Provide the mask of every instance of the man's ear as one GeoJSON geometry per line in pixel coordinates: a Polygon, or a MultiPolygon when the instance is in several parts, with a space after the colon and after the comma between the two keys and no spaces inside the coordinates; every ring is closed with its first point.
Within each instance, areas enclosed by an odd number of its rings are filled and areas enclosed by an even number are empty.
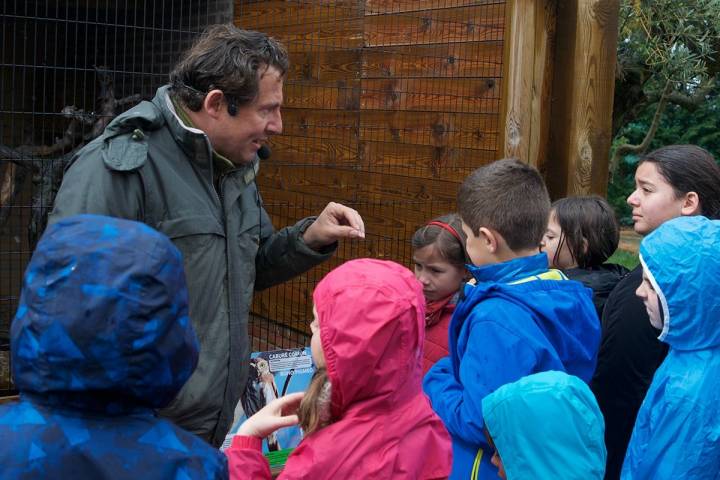
{"type": "Polygon", "coordinates": [[[489,229],[485,227],[480,227],[477,238],[480,240],[481,245],[485,247],[489,253],[494,254],[497,252],[499,243],[496,233],[489,229]]]}
{"type": "Polygon", "coordinates": [[[700,214],[701,209],[699,197],[697,193],[692,191],[686,193],[684,198],[683,203],[681,210],[682,215],[688,216],[700,214]]]}
{"type": "Polygon", "coordinates": [[[218,89],[215,89],[208,92],[203,101],[203,109],[207,114],[209,116],[214,119],[218,119],[226,108],[225,106],[224,95],[222,91],[218,89]]]}

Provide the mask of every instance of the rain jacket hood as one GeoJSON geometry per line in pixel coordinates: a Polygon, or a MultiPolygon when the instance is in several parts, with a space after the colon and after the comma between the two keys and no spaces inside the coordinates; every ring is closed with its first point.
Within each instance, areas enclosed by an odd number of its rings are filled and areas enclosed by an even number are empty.
{"type": "MultiPolygon", "coordinates": [[[[313,295],[319,325],[321,342],[331,386],[331,409],[334,422],[304,438],[289,458],[279,479],[445,479],[451,471],[451,440],[441,421],[432,410],[420,384],[425,317],[425,302],[421,285],[408,269],[392,262],[369,259],[348,261],[331,272],[317,286],[313,295]]],[[[267,463],[259,452],[234,443],[227,451],[232,478],[271,478],[267,463]]]]}
{"type": "Polygon", "coordinates": [[[159,408],[168,404],[191,375],[198,359],[198,341],[188,319],[187,291],[180,253],[165,236],[140,223],[89,215],[79,215],[51,225],[39,243],[26,272],[20,304],[11,329],[12,354],[15,382],[21,393],[33,395],[40,402],[120,414],[137,406],[159,408]]]}
{"type": "Polygon", "coordinates": [[[720,221],[694,216],[676,218],[666,222],[642,241],[640,251],[643,264],[660,299],[664,315],[664,326],[659,338],[670,346],[668,355],[656,372],[637,417],[622,470],[622,479],[716,479],[720,468],[720,391],[716,385],[720,374],[720,249],[720,221]]]}
{"type": "Polygon", "coordinates": [[[198,360],[198,342],[188,317],[187,293],[181,255],[168,238],[141,223],[94,215],[80,215],[67,218],[49,226],[37,246],[25,274],[20,303],[11,328],[12,359],[16,384],[21,393],[19,402],[0,406],[0,479],[70,478],[77,479],[227,479],[227,459],[203,440],[156,416],[154,409],[167,405],[189,378],[198,360]]]}
{"type": "Polygon", "coordinates": [[[664,316],[664,324],[659,339],[678,350],[693,350],[720,347],[720,329],[716,320],[720,317],[720,302],[717,297],[720,293],[720,221],[712,221],[700,216],[675,218],[654,231],[643,240],[640,247],[640,260],[659,296],[664,316]]]}
{"type": "Polygon", "coordinates": [[[331,271],[318,285],[313,294],[313,300],[317,311],[321,340],[329,377],[332,384],[332,415],[338,418],[351,408],[387,409],[421,395],[421,348],[424,338],[425,312],[424,299],[420,285],[408,270],[396,264],[365,260],[331,271]]]}
{"type": "Polygon", "coordinates": [[[548,371],[524,377],[516,382],[505,385],[483,399],[482,405],[486,426],[500,455],[508,480],[523,479],[549,479],[554,478],[586,480],[603,478],[606,458],[603,418],[592,392],[585,383],[576,377],[555,371],[548,371]]]}

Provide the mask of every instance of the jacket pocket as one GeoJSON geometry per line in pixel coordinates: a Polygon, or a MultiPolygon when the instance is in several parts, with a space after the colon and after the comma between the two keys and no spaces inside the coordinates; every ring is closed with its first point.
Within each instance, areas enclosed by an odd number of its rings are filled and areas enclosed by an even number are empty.
{"type": "Polygon", "coordinates": [[[200,255],[209,253],[208,250],[215,250],[219,241],[221,246],[224,242],[225,234],[222,226],[214,217],[195,215],[160,222],[157,226],[158,230],[168,236],[182,253],[184,261],[186,265],[193,263],[192,259],[200,255]]]}

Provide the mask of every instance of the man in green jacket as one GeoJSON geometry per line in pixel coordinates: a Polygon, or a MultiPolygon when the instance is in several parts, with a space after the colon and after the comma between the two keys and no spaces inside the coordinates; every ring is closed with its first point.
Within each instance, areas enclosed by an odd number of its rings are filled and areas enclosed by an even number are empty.
{"type": "Polygon", "coordinates": [[[77,213],[94,213],[141,221],[169,236],[182,253],[189,291],[190,317],[201,344],[198,368],[173,402],[160,413],[218,447],[230,426],[234,409],[246,380],[249,354],[247,323],[253,292],[290,279],[331,257],[340,238],[364,238],[364,225],[357,211],[336,203],[329,203],[319,216],[306,218],[275,233],[261,200],[254,180],[259,164],[258,152],[271,135],[282,133],[281,113],[283,80],[288,67],[287,53],[277,41],[263,34],[225,25],[210,28],[189,50],[170,74],[170,84],[160,88],[152,102],[143,102],[114,119],[102,134],[76,154],[67,170],[50,217],[50,223],[77,213]]]}

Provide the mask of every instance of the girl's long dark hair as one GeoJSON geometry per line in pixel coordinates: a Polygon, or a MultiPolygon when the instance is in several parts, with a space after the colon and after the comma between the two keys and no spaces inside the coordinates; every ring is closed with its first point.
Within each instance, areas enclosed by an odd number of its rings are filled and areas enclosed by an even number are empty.
{"type": "Polygon", "coordinates": [[[579,196],[563,198],[554,202],[551,207],[551,211],[560,227],[561,231],[558,247],[552,260],[553,264],[557,264],[559,254],[563,246],[567,244],[569,251],[580,268],[592,268],[605,262],[617,249],[619,241],[619,226],[612,208],[603,197],[594,196],[579,196]]]}

